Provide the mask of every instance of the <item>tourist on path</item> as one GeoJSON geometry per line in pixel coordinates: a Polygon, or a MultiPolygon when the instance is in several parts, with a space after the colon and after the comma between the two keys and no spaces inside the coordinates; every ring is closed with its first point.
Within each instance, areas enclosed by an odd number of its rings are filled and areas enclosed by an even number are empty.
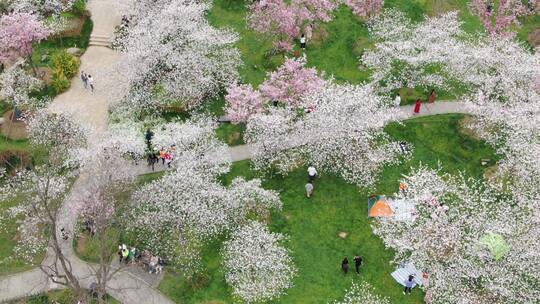
{"type": "Polygon", "coordinates": [[[345,257],[342,262],[341,267],[343,272],[346,274],[348,273],[349,265],[348,259],[349,258],[345,257]]]}
{"type": "Polygon", "coordinates": [[[396,96],[394,100],[394,106],[395,108],[399,108],[400,107],[401,99],[400,95],[399,94],[397,95],[396,96]]]}
{"type": "Polygon", "coordinates": [[[87,77],[87,81],[89,88],[90,86],[91,92],[94,92],[94,81],[91,75],[88,75],[87,77]]]}
{"type": "Polygon", "coordinates": [[[312,183],[310,182],[312,181],[308,181],[308,182],[305,186],[306,194],[307,198],[310,198],[313,193],[314,187],[312,183]]]}
{"type": "Polygon", "coordinates": [[[88,86],[88,79],[86,73],[83,71],[82,70],[80,76],[83,83],[84,88],[86,89],[88,86]]]}
{"type": "Polygon", "coordinates": [[[312,182],[317,176],[317,170],[311,165],[310,165],[307,170],[308,172],[308,177],[310,182],[312,182]]]}
{"type": "Polygon", "coordinates": [[[305,51],[306,45],[306,39],[304,34],[302,34],[300,38],[300,45],[303,51],[304,49],[305,51]]]}
{"type": "Polygon", "coordinates": [[[355,269],[357,274],[361,273],[359,271],[362,264],[362,257],[360,256],[356,256],[354,257],[355,265],[355,269]]]}
{"type": "Polygon", "coordinates": [[[437,95],[435,91],[436,90],[432,90],[429,96],[428,97],[428,102],[430,103],[434,103],[437,97],[437,95]]]}
{"type": "Polygon", "coordinates": [[[412,290],[412,288],[414,285],[415,284],[414,279],[414,275],[409,275],[408,279],[405,282],[405,287],[403,293],[404,294],[411,294],[412,290]]]}
{"type": "Polygon", "coordinates": [[[415,104],[414,111],[415,114],[419,114],[422,102],[422,100],[421,99],[417,99],[415,104]]]}

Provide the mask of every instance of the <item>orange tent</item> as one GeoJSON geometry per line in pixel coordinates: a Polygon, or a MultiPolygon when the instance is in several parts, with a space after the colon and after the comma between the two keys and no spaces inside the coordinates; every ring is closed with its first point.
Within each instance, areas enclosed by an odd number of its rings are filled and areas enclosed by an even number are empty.
{"type": "Polygon", "coordinates": [[[378,195],[374,196],[371,196],[368,200],[368,216],[371,217],[390,217],[394,215],[394,213],[385,197],[383,196],[378,195]]]}

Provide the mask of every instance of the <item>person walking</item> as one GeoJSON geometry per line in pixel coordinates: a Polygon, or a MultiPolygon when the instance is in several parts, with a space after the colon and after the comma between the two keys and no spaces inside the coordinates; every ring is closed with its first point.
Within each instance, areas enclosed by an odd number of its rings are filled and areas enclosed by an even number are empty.
{"type": "Polygon", "coordinates": [[[342,271],[346,274],[348,273],[349,267],[349,262],[347,257],[345,257],[342,262],[341,265],[342,271]]]}
{"type": "Polygon", "coordinates": [[[399,108],[400,107],[401,99],[400,95],[398,94],[397,94],[394,100],[394,106],[395,108],[399,108]]]}
{"type": "Polygon", "coordinates": [[[87,89],[88,85],[88,79],[86,73],[83,71],[82,70],[80,76],[83,83],[84,88],[87,89]]]}
{"type": "Polygon", "coordinates": [[[415,284],[414,279],[414,275],[409,275],[408,279],[405,282],[405,287],[403,293],[403,294],[407,294],[408,293],[410,295],[415,284]]]}
{"type": "Polygon", "coordinates": [[[119,245],[118,251],[117,253],[119,257],[119,264],[121,264],[123,259],[122,250],[122,245],[119,245]]]}
{"type": "Polygon", "coordinates": [[[302,34],[300,38],[300,45],[302,50],[305,50],[306,46],[306,38],[304,34],[302,34]]]}
{"type": "Polygon", "coordinates": [[[357,274],[361,273],[359,271],[362,264],[363,259],[362,258],[361,256],[356,256],[354,257],[355,265],[355,270],[357,274]]]}
{"type": "Polygon", "coordinates": [[[126,264],[128,263],[129,251],[126,245],[122,245],[122,258],[126,264]]]}
{"type": "Polygon", "coordinates": [[[312,181],[308,181],[308,182],[305,186],[306,194],[307,198],[310,198],[313,193],[314,187],[312,183],[310,182],[312,181]]]}
{"type": "Polygon", "coordinates": [[[166,164],[165,163],[165,158],[166,152],[164,148],[162,147],[160,151],[159,152],[159,157],[162,161],[162,165],[166,164]]]}
{"type": "Polygon", "coordinates": [[[94,81],[91,75],[88,75],[87,78],[87,83],[91,90],[91,92],[94,92],[94,81]]]}
{"type": "Polygon", "coordinates": [[[434,89],[433,89],[429,95],[428,98],[428,102],[430,103],[434,103],[437,97],[437,95],[434,89]]]}
{"type": "Polygon", "coordinates": [[[417,99],[415,103],[414,112],[414,114],[419,114],[422,102],[422,100],[421,99],[417,99]]]}
{"type": "Polygon", "coordinates": [[[308,174],[308,178],[311,183],[317,176],[317,170],[311,165],[310,165],[307,170],[308,174]]]}

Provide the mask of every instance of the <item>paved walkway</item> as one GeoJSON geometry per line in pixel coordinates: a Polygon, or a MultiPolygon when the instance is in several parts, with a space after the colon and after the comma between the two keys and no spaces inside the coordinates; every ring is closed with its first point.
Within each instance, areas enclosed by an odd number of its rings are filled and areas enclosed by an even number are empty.
{"type": "MultiPolygon", "coordinates": [[[[91,132],[89,140],[90,145],[98,142],[108,126],[108,113],[109,107],[114,100],[113,96],[119,96],[113,90],[121,91],[120,84],[115,82],[116,88],[109,85],[116,76],[111,68],[117,61],[119,55],[109,48],[91,45],[81,57],[81,70],[93,76],[95,83],[95,92],[85,89],[79,77],[75,77],[72,81],[70,90],[56,97],[49,108],[52,112],[61,113],[69,113],[91,132]]],[[[158,283],[155,279],[151,280],[142,273],[127,268],[118,272],[109,282],[108,293],[123,303],[174,303],[154,288],[158,283]]],[[[81,260],[74,254],[72,246],[73,233],[78,214],[72,212],[72,205],[77,202],[79,189],[84,185],[88,177],[83,171],[74,184],[70,193],[59,211],[59,228],[64,227],[70,234],[69,239],[62,244],[62,251],[72,264],[75,273],[82,285],[87,287],[95,280],[93,266],[81,260]]],[[[41,270],[37,269],[0,278],[0,302],[16,299],[58,288],[41,270]]],[[[116,24],[119,24],[121,17],[118,13],[117,6],[112,1],[104,0],[89,0],[88,9],[91,13],[94,24],[92,36],[111,37],[116,24]]],[[[54,263],[52,254],[48,254],[42,263],[45,265],[54,263]]]]}

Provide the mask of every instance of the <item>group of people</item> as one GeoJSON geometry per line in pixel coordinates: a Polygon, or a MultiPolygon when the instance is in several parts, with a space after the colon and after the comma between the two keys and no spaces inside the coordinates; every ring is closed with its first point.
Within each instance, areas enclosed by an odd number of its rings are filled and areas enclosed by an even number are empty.
{"type": "Polygon", "coordinates": [[[158,151],[154,149],[150,150],[148,154],[148,159],[147,157],[148,165],[152,167],[152,171],[154,171],[155,165],[161,161],[163,165],[167,164],[167,167],[171,168],[171,163],[174,161],[176,152],[176,146],[174,145],[169,146],[171,147],[165,148],[163,147],[158,151]]]}
{"type": "Polygon", "coordinates": [[[90,74],[87,74],[83,71],[81,71],[81,75],[80,76],[83,83],[83,85],[85,89],[90,88],[91,92],[94,92],[94,80],[90,74]]]}
{"type": "Polygon", "coordinates": [[[148,250],[141,251],[133,247],[130,249],[124,244],[121,245],[119,245],[118,253],[119,259],[120,264],[124,263],[127,265],[131,265],[136,264],[141,265],[147,267],[149,273],[155,273],[157,274],[162,272],[166,264],[166,260],[156,255],[151,254],[148,250]]]}
{"type": "MultiPolygon", "coordinates": [[[[355,263],[355,270],[357,274],[360,274],[360,267],[361,267],[363,262],[363,258],[360,256],[358,255],[353,258],[353,259],[355,263]]],[[[349,270],[349,264],[348,257],[346,257],[342,260],[341,267],[341,268],[345,275],[346,274],[347,274],[349,270]]]]}
{"type": "Polygon", "coordinates": [[[305,184],[306,195],[309,199],[312,195],[314,190],[314,186],[313,183],[318,173],[316,169],[311,165],[310,165],[307,170],[308,174],[308,181],[306,185],[305,184]]]}
{"type": "MultiPolygon", "coordinates": [[[[436,101],[437,95],[437,94],[433,88],[427,98],[427,99],[429,103],[433,103],[436,101]]],[[[422,101],[423,103],[422,99],[418,98],[415,103],[414,110],[412,111],[416,114],[419,114],[421,107],[422,101]]],[[[395,107],[395,108],[399,108],[401,103],[401,98],[399,94],[397,94],[393,102],[395,107]]]]}

